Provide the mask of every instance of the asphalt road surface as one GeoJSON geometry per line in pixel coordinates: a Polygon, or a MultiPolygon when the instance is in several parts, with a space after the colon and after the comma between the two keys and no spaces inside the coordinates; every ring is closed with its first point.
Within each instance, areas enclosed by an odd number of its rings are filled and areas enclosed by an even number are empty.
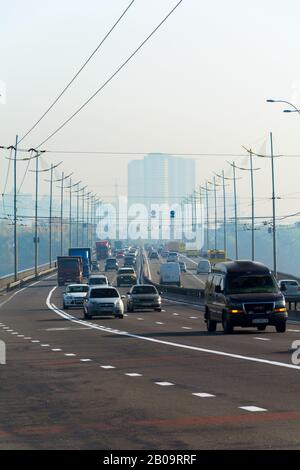
{"type": "MultiPolygon", "coordinates": [[[[0,297],[0,339],[6,343],[7,363],[0,366],[1,381],[0,396],[0,449],[252,449],[298,449],[300,445],[300,367],[291,362],[291,348],[294,340],[300,340],[300,324],[289,323],[286,334],[279,334],[270,326],[264,333],[253,329],[236,329],[232,335],[224,335],[221,329],[214,333],[207,334],[201,307],[168,300],[163,300],[163,312],[143,311],[126,314],[123,319],[100,318],[85,322],[81,309],[62,311],[62,288],[57,288],[55,276],[51,276],[20,290],[0,297]]],[[[109,278],[114,283],[115,273],[109,273],[109,278]]],[[[125,294],[129,289],[121,288],[120,293],[125,294]]]]}

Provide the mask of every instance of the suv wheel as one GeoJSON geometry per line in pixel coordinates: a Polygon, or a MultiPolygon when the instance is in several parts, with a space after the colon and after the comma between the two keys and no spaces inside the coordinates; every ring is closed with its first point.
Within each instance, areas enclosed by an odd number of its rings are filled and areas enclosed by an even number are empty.
{"type": "Polygon", "coordinates": [[[230,334],[232,333],[234,328],[231,322],[225,317],[224,316],[222,322],[224,333],[226,334],[230,334]]]}
{"type": "Polygon", "coordinates": [[[284,333],[286,330],[286,322],[284,321],[285,322],[281,322],[276,325],[276,331],[279,333],[284,333]]]}

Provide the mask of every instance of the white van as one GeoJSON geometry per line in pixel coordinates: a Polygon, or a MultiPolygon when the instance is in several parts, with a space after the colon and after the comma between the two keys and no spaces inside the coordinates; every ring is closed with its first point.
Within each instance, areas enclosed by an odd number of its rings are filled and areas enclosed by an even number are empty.
{"type": "Polygon", "coordinates": [[[197,274],[207,274],[211,273],[211,265],[209,261],[210,260],[200,260],[197,267],[197,274]]]}
{"type": "Polygon", "coordinates": [[[179,263],[173,262],[167,262],[169,263],[165,263],[161,264],[159,273],[160,275],[160,279],[159,283],[162,285],[175,285],[179,287],[181,286],[181,279],[180,268],[179,263]]]}

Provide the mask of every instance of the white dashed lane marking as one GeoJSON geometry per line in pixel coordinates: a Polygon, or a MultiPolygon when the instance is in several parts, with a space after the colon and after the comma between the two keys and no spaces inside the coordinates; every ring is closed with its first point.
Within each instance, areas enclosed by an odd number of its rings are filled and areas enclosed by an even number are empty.
{"type": "Polygon", "coordinates": [[[191,330],[193,329],[190,327],[181,327],[182,329],[191,330]]]}
{"type": "Polygon", "coordinates": [[[63,350],[59,348],[53,348],[55,349],[50,349],[55,352],[59,352],[63,350]]]}
{"type": "Polygon", "coordinates": [[[72,353],[65,353],[64,355],[68,357],[73,357],[77,355],[73,353],[72,353]]]}
{"type": "Polygon", "coordinates": [[[92,362],[92,359],[86,358],[84,358],[79,360],[82,362],[92,362]]]}
{"type": "Polygon", "coordinates": [[[192,393],[192,395],[203,398],[206,398],[215,397],[215,395],[207,393],[192,393]]]}
{"type": "Polygon", "coordinates": [[[270,341],[270,339],[269,338],[255,337],[254,338],[255,340],[270,341]]]}
{"type": "Polygon", "coordinates": [[[162,322],[154,322],[159,325],[164,325],[164,323],[162,322]]]}
{"type": "Polygon", "coordinates": [[[138,377],[142,376],[142,374],[136,373],[125,373],[124,375],[131,377],[138,377]]]}
{"type": "Polygon", "coordinates": [[[39,346],[44,347],[50,347],[50,345],[48,344],[42,344],[39,346]]]}
{"type": "Polygon", "coordinates": [[[173,386],[174,384],[175,383],[167,382],[156,382],[154,383],[160,386],[173,386]]]}
{"type": "Polygon", "coordinates": [[[253,412],[260,412],[267,411],[269,410],[265,409],[255,406],[243,406],[238,408],[242,409],[246,411],[253,412]]]}
{"type": "Polygon", "coordinates": [[[115,369],[115,366],[107,365],[103,366],[100,366],[101,368],[106,369],[115,369]]]}
{"type": "Polygon", "coordinates": [[[40,343],[40,340],[31,340],[32,343],[40,343]]]}

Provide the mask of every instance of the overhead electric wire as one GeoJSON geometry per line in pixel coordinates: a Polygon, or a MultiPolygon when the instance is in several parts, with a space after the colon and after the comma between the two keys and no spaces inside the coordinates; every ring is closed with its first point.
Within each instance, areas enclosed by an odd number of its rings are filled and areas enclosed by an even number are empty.
{"type": "Polygon", "coordinates": [[[70,81],[51,104],[42,115],[35,123],[18,142],[19,143],[25,139],[29,135],[56,104],[71,85],[90,61],[112,32],[133,4],[135,0],[132,0],[129,4],[125,9],[121,15],[106,34],[104,37],[92,53],[84,63],[79,69],[70,81]]]}
{"type": "Polygon", "coordinates": [[[78,108],[69,118],[65,121],[53,132],[36,147],[37,149],[43,145],[48,141],[55,135],[66,125],[84,108],[88,105],[99,92],[103,90],[106,85],[112,81],[114,77],[118,74],[150,39],[156,32],[166,21],[179,6],[184,0],[180,0],[169,12],[163,19],[138,47],[134,51],[117,69],[96,91],[93,95],[78,108]]]}

